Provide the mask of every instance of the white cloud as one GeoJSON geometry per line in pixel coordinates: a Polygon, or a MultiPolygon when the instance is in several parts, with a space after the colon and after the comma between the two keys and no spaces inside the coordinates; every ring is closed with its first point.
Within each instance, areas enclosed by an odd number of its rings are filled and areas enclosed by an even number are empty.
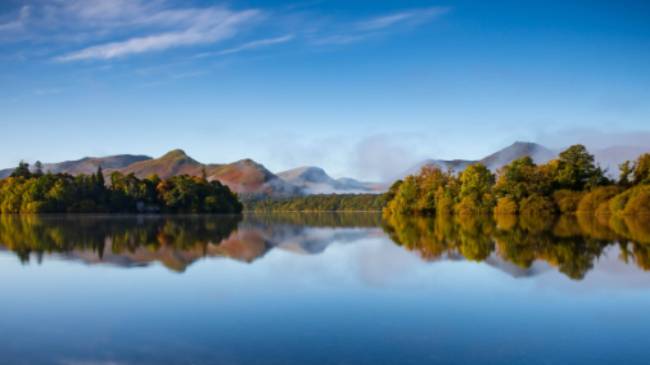
{"type": "Polygon", "coordinates": [[[294,39],[294,35],[285,35],[285,36],[263,39],[258,40],[249,42],[236,47],[230,48],[216,53],[219,55],[223,55],[241,52],[242,51],[249,50],[262,47],[279,44],[288,42],[294,39]]]}
{"type": "Polygon", "coordinates": [[[420,146],[424,143],[429,142],[424,134],[419,135],[403,134],[376,134],[366,137],[357,143],[349,157],[352,168],[359,172],[359,176],[364,176],[384,182],[392,182],[403,173],[423,159],[426,155],[422,153],[420,146]]]}
{"type": "Polygon", "coordinates": [[[196,6],[184,1],[168,0],[25,0],[24,6],[18,7],[11,14],[0,19],[0,42],[29,42],[36,47],[24,49],[33,56],[42,58],[44,54],[59,62],[69,62],[85,60],[106,60],[186,46],[208,45],[248,33],[248,39],[243,39],[239,46],[200,54],[196,58],[214,55],[225,55],[288,42],[296,38],[307,40],[311,45],[350,44],[429,21],[447,12],[448,8],[438,7],[404,10],[371,18],[343,21],[332,17],[325,18],[312,13],[286,11],[269,13],[256,9],[235,9],[225,6],[196,6]],[[267,31],[286,35],[273,38],[251,39],[249,31],[255,26],[264,23],[267,31]]]}
{"type": "Polygon", "coordinates": [[[340,25],[329,31],[318,33],[312,38],[312,43],[316,45],[343,45],[360,42],[379,35],[384,34],[393,28],[408,26],[415,26],[432,20],[449,12],[449,8],[443,7],[431,7],[422,9],[411,9],[366,19],[351,23],[340,25]]]}
{"type": "Polygon", "coordinates": [[[409,10],[377,17],[363,21],[357,24],[358,29],[367,31],[371,31],[383,29],[402,23],[419,23],[430,20],[436,17],[446,14],[449,10],[447,7],[432,7],[430,8],[409,10]]]}
{"type": "Polygon", "coordinates": [[[370,37],[372,34],[358,34],[354,35],[344,34],[338,34],[336,35],[331,35],[316,39],[313,42],[313,44],[320,45],[345,45],[362,41],[370,37]]]}
{"type": "Polygon", "coordinates": [[[212,43],[231,37],[237,33],[240,26],[251,21],[261,14],[256,10],[232,11],[225,8],[214,8],[177,10],[173,11],[167,10],[145,16],[132,20],[141,24],[176,25],[176,30],[158,32],[150,35],[134,37],[121,41],[112,42],[93,46],[57,57],[57,61],[64,62],[93,59],[109,59],[147,52],[164,50],[175,47],[212,43]]]}
{"type": "Polygon", "coordinates": [[[31,12],[31,8],[28,6],[22,6],[19,11],[16,18],[7,22],[0,23],[0,35],[6,34],[10,34],[22,31],[24,30],[25,24],[30,16],[31,12]]]}
{"type": "Polygon", "coordinates": [[[168,0],[52,0],[46,1],[28,0],[27,4],[16,10],[11,17],[4,19],[0,18],[0,42],[12,42],[29,41],[36,45],[46,45],[51,49],[85,46],[53,58],[58,61],[65,62],[90,59],[108,59],[183,46],[214,43],[236,35],[262,16],[262,12],[256,9],[235,10],[222,6],[198,7],[183,7],[184,2],[176,2],[168,0]]]}

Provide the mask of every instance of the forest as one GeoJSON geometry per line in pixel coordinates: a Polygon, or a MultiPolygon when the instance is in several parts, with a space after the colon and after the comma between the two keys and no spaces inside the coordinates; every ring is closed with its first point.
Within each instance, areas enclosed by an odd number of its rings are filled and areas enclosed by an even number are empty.
{"type": "Polygon", "coordinates": [[[536,164],[530,156],[514,160],[494,173],[480,163],[471,165],[459,173],[430,166],[424,167],[419,173],[395,182],[385,194],[326,194],[279,198],[268,198],[246,201],[244,207],[235,193],[218,181],[207,181],[206,177],[177,176],[163,180],[155,175],[143,179],[113,171],[107,182],[100,167],[96,174],[78,175],[43,173],[39,164],[32,168],[22,161],[10,177],[0,181],[0,213],[240,213],[244,209],[255,212],[291,211],[383,211],[384,217],[395,215],[426,215],[444,214],[471,215],[482,214],[540,216],[557,214],[590,213],[601,215],[650,215],[650,154],[643,154],[634,161],[628,161],[620,165],[617,180],[595,163],[594,158],[583,145],[574,145],[559,154],[557,158],[543,164],[536,164]]]}
{"type": "Polygon", "coordinates": [[[141,180],[132,174],[126,175],[113,171],[107,184],[101,166],[95,174],[74,176],[67,174],[42,173],[42,168],[38,165],[32,170],[27,163],[21,162],[11,176],[0,181],[0,214],[31,213],[230,213],[239,214],[244,209],[237,196],[226,186],[217,181],[208,181],[203,177],[177,176],[164,180],[155,175],[141,180]]]}
{"type": "Polygon", "coordinates": [[[627,161],[619,166],[620,172],[618,180],[614,180],[594,162],[594,158],[583,145],[574,145],[560,153],[558,157],[544,164],[536,165],[531,157],[522,157],[504,166],[494,174],[482,164],[473,164],[458,174],[433,167],[424,167],[419,173],[393,183],[386,196],[387,204],[383,210],[384,216],[405,214],[410,215],[456,214],[461,215],[491,214],[504,215],[541,216],[559,213],[565,214],[582,213],[625,215],[650,215],[650,154],[642,154],[635,162],[627,161]]]}

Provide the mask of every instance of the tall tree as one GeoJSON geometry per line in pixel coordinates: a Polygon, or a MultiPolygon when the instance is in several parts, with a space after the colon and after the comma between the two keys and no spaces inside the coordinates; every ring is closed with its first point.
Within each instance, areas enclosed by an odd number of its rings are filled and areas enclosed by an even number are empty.
{"type": "Polygon", "coordinates": [[[43,166],[41,162],[40,161],[36,161],[34,167],[34,175],[38,177],[39,177],[43,175],[43,166]]]}
{"type": "Polygon", "coordinates": [[[13,172],[10,176],[13,177],[17,177],[30,178],[32,174],[31,173],[29,168],[29,164],[23,161],[20,161],[18,166],[13,172]]]}
{"type": "Polygon", "coordinates": [[[102,167],[99,165],[96,173],[96,177],[97,185],[105,186],[105,180],[102,167]]]}
{"type": "Polygon", "coordinates": [[[595,165],[593,155],[589,154],[585,146],[578,144],[570,147],[559,155],[558,162],[558,169],[556,172],[556,181],[559,187],[575,190],[580,190],[602,184],[606,181],[603,170],[595,165]]]}
{"type": "Polygon", "coordinates": [[[637,160],[634,170],[634,184],[650,184],[650,154],[647,153],[640,156],[637,160]]]}

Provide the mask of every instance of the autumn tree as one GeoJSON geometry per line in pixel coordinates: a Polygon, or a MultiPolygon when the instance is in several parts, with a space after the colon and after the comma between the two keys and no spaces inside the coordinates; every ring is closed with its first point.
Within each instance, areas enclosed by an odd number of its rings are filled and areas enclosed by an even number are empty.
{"type": "Polygon", "coordinates": [[[31,177],[31,173],[29,168],[29,164],[23,161],[20,161],[18,167],[14,170],[10,176],[15,178],[20,177],[25,178],[29,178],[31,177]]]}
{"type": "Polygon", "coordinates": [[[634,173],[633,171],[634,181],[633,179],[634,184],[650,184],[650,152],[642,155],[638,158],[634,167],[634,173]]]}
{"type": "Polygon", "coordinates": [[[484,165],[479,163],[468,166],[460,175],[460,190],[459,195],[460,201],[457,206],[457,212],[464,214],[482,212],[486,212],[493,207],[495,202],[492,190],[495,178],[491,171],[484,165]]]}
{"type": "Polygon", "coordinates": [[[586,188],[601,185],[607,182],[603,170],[595,165],[593,155],[589,154],[585,146],[579,144],[572,146],[559,154],[557,168],[555,179],[557,185],[561,188],[576,190],[582,190],[586,188]]]}

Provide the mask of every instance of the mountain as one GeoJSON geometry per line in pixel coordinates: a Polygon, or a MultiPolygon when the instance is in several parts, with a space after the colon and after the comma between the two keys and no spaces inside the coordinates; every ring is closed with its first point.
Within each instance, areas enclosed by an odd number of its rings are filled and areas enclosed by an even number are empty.
{"type": "Polygon", "coordinates": [[[133,173],[138,177],[143,178],[156,174],[163,179],[184,174],[192,176],[200,176],[205,172],[207,180],[217,180],[226,185],[239,194],[281,196],[294,195],[299,193],[299,189],[283,181],[263,166],[250,159],[246,159],[227,164],[203,164],[191,158],[183,150],[177,149],[169,152],[159,158],[138,162],[128,166],[120,171],[126,174],[133,173]]]}
{"type": "Polygon", "coordinates": [[[464,170],[468,165],[479,161],[473,160],[447,160],[431,159],[427,159],[413,166],[404,172],[399,178],[409,175],[415,174],[419,172],[424,166],[431,167],[437,167],[444,171],[450,170],[454,172],[459,172],[464,170]]]}
{"type": "MultiPolygon", "coordinates": [[[[175,149],[156,159],[147,156],[126,154],[102,157],[88,157],[78,160],[44,164],[43,169],[52,173],[87,174],[94,173],[100,165],[106,174],[117,171],[127,174],[132,173],[141,178],[156,174],[162,178],[185,174],[193,176],[201,176],[204,172],[209,180],[218,180],[246,198],[262,196],[285,197],[299,195],[339,193],[378,193],[385,190],[391,181],[385,185],[365,182],[347,178],[334,179],[321,168],[313,166],[300,167],[275,174],[261,164],[249,159],[223,164],[204,164],[191,158],[183,150],[175,149]]],[[[444,170],[461,171],[471,164],[481,162],[493,171],[514,160],[526,156],[531,156],[536,163],[544,163],[556,157],[558,153],[541,145],[527,142],[517,142],[479,160],[451,160],[431,159],[425,160],[409,169],[395,179],[418,172],[423,166],[436,166],[444,170]]],[[[650,147],[630,146],[615,146],[594,151],[595,159],[604,168],[608,168],[610,175],[617,176],[618,164],[628,160],[634,160],[643,153],[650,152],[650,147]]],[[[0,170],[0,179],[9,176],[14,168],[0,170]]]]}
{"type": "Polygon", "coordinates": [[[542,164],[547,162],[556,157],[557,153],[539,144],[527,142],[516,142],[511,145],[492,154],[478,161],[493,171],[515,160],[525,156],[530,156],[536,164],[542,164]]]}
{"type": "Polygon", "coordinates": [[[140,178],[145,178],[155,174],[164,179],[174,176],[184,174],[194,176],[200,176],[204,165],[191,158],[183,150],[177,149],[169,152],[159,158],[140,161],[129,165],[119,171],[125,174],[131,173],[140,178]]]}
{"type": "Polygon", "coordinates": [[[206,168],[207,175],[209,180],[218,180],[224,184],[228,185],[231,189],[241,194],[265,195],[278,196],[288,196],[301,194],[299,188],[284,181],[260,164],[250,159],[245,159],[230,164],[220,165],[208,165],[206,168]]]}
{"type": "Polygon", "coordinates": [[[279,178],[292,185],[299,187],[304,194],[359,193],[368,193],[377,191],[377,187],[370,183],[363,182],[349,178],[345,178],[335,179],[329,176],[322,168],[311,166],[305,166],[281,172],[277,174],[279,178]]]}
{"type": "MultiPolygon", "coordinates": [[[[74,175],[95,173],[100,165],[106,174],[117,171],[126,174],[133,174],[140,178],[145,178],[155,174],[164,179],[179,175],[201,176],[205,170],[208,180],[217,180],[230,187],[233,191],[250,197],[257,195],[284,196],[297,195],[301,193],[301,189],[284,181],[255,161],[247,159],[228,164],[203,164],[193,159],[180,149],[175,149],[156,159],[147,156],[125,155],[110,156],[101,158],[89,157],[78,160],[59,163],[44,164],[43,170],[55,173],[68,173],[74,175]]],[[[14,169],[0,170],[0,178],[8,177],[14,169]]]]}
{"type": "Polygon", "coordinates": [[[468,166],[475,163],[481,163],[493,171],[495,171],[505,165],[519,158],[529,156],[538,164],[544,163],[556,157],[557,153],[539,144],[527,142],[516,142],[511,145],[487,156],[479,160],[441,160],[431,159],[423,161],[408,170],[401,176],[404,176],[416,173],[424,166],[435,166],[445,170],[450,170],[455,172],[459,172],[463,170],[468,166]]]}
{"type": "MultiPolygon", "coordinates": [[[[82,174],[88,174],[95,173],[100,165],[106,171],[121,169],[138,162],[151,160],[151,157],[142,155],[133,155],[126,154],[103,157],[88,157],[77,160],[60,162],[61,163],[46,163],[42,165],[45,172],[60,173],[68,173],[73,175],[82,174]]],[[[0,179],[7,177],[13,172],[14,168],[0,170],[0,179]]]]}

